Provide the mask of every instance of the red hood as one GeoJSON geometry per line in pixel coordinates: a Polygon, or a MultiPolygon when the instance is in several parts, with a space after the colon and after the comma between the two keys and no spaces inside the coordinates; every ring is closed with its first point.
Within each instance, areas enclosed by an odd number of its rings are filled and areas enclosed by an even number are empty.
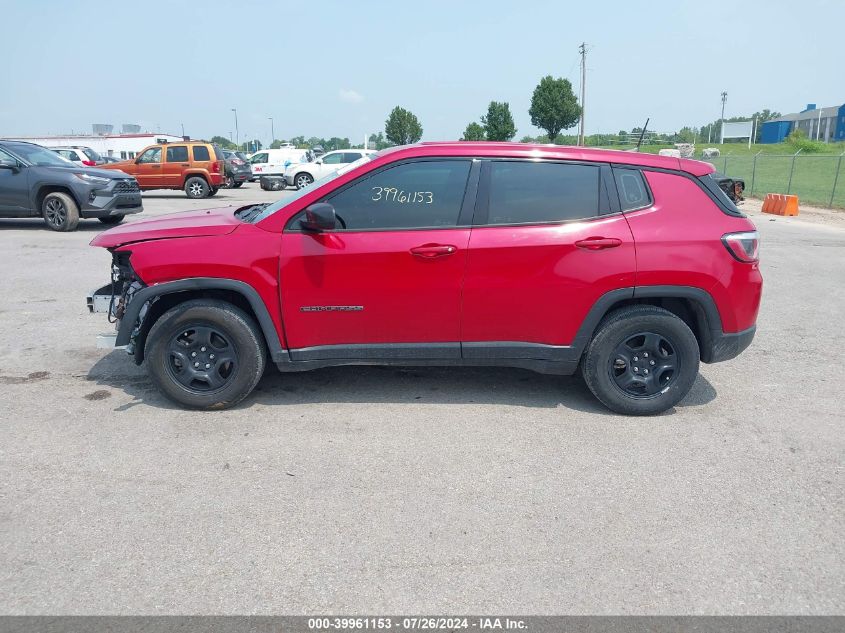
{"type": "Polygon", "coordinates": [[[134,242],[172,238],[224,235],[232,232],[241,222],[234,216],[235,207],[223,207],[198,211],[174,213],[146,220],[131,222],[100,233],[89,243],[94,247],[112,248],[134,242]]]}

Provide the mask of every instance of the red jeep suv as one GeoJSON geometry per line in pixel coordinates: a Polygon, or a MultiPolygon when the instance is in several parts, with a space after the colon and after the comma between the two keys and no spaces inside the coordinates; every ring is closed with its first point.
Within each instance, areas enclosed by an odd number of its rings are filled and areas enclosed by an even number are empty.
{"type": "Polygon", "coordinates": [[[352,364],[510,366],[563,376],[580,370],[589,388],[606,407],[624,414],[655,414],[671,408],[687,394],[696,378],[700,361],[710,363],[733,358],[751,343],[762,290],[756,228],[719,189],[708,163],[644,154],[582,148],[503,143],[453,142],[396,147],[364,158],[275,203],[181,213],[124,225],[101,233],[91,243],[113,253],[112,281],[87,298],[92,311],[107,311],[116,322],[116,334],[105,339],[147,365],[150,376],[165,395],[186,406],[205,409],[226,408],[244,399],[260,380],[268,357],[283,372],[352,364]]]}

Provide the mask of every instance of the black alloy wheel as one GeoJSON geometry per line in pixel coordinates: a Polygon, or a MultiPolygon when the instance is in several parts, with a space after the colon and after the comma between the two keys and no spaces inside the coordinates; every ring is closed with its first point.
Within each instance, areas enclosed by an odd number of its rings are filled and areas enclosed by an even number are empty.
{"type": "Polygon", "coordinates": [[[678,368],[681,361],[674,345],[666,336],[652,332],[640,332],[628,337],[617,346],[610,358],[608,370],[616,386],[629,397],[638,398],[647,398],[655,396],[669,387],[678,375],[678,368]]]}
{"type": "Polygon", "coordinates": [[[224,389],[231,381],[236,374],[238,366],[238,352],[230,336],[222,328],[209,324],[197,323],[186,326],[170,340],[168,345],[167,370],[170,377],[190,392],[198,394],[210,394],[224,389]]]}

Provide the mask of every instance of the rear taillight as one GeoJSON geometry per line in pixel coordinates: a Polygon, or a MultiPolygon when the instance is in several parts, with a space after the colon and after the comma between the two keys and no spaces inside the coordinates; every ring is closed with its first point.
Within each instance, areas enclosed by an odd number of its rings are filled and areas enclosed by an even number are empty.
{"type": "Polygon", "coordinates": [[[82,160],[83,165],[91,167],[96,166],[96,164],[94,161],[88,160],[82,160]]]}
{"type": "Polygon", "coordinates": [[[221,172],[222,168],[222,161],[215,161],[213,164],[213,171],[217,173],[221,172]]]}
{"type": "Polygon", "coordinates": [[[246,164],[242,160],[237,158],[233,158],[232,161],[233,164],[238,165],[242,165],[246,164]]]}
{"type": "Polygon", "coordinates": [[[725,234],[721,239],[723,243],[732,256],[739,261],[748,263],[758,261],[759,242],[757,231],[749,231],[747,232],[742,232],[725,234]]]}

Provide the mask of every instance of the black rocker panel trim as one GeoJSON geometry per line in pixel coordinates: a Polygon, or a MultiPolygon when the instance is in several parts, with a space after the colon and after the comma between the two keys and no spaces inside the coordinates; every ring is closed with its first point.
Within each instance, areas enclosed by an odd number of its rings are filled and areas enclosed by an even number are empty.
{"type": "Polygon", "coordinates": [[[444,342],[440,343],[407,343],[385,344],[351,344],[319,346],[304,348],[290,349],[290,361],[355,360],[459,360],[461,356],[461,346],[459,342],[444,342]]]}

